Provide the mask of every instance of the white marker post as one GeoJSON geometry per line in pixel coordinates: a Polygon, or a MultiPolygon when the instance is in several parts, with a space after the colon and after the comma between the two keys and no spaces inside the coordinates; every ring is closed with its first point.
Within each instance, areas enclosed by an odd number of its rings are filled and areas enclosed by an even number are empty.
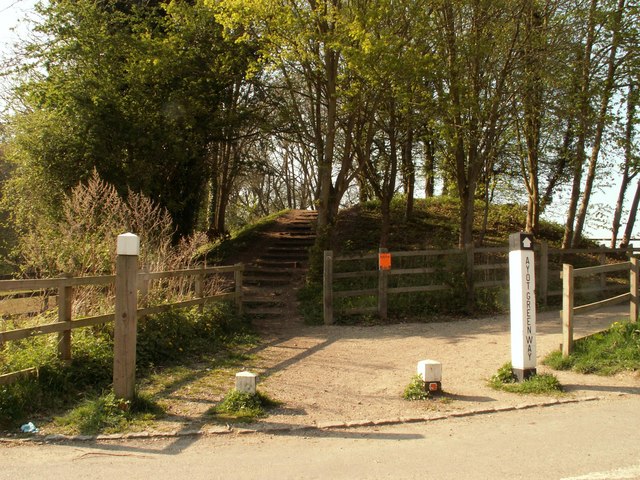
{"type": "Polygon", "coordinates": [[[511,349],[512,369],[520,382],[536,374],[536,313],[534,248],[533,235],[524,233],[510,234],[509,241],[510,307],[511,331],[511,349]]]}

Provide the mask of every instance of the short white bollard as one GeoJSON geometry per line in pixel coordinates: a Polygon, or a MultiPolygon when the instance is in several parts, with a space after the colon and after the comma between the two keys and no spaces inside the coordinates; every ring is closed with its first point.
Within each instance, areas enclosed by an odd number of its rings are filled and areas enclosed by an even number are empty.
{"type": "Polygon", "coordinates": [[[442,373],[442,364],[438,361],[426,359],[417,363],[417,373],[421,376],[425,383],[425,386],[428,391],[433,393],[441,391],[442,373]]]}
{"type": "Polygon", "coordinates": [[[256,394],[256,388],[258,379],[258,375],[254,373],[246,371],[243,371],[236,374],[236,385],[235,387],[236,391],[251,394],[256,394]]]}

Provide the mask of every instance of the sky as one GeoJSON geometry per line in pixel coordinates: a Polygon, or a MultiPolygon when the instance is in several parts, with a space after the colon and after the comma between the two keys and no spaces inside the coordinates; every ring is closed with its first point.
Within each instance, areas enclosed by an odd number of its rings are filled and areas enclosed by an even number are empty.
{"type": "MultiPolygon", "coordinates": [[[[29,33],[28,24],[23,19],[34,14],[33,7],[39,0],[0,0],[0,55],[4,57],[10,54],[12,45],[18,38],[23,38],[29,33]]],[[[619,175],[616,168],[609,169],[612,178],[608,181],[609,185],[597,187],[592,200],[586,225],[587,235],[593,238],[610,238],[610,221],[618,195],[619,175]]],[[[554,203],[545,213],[545,218],[563,224],[566,213],[566,207],[568,203],[568,191],[558,195],[554,203]]],[[[640,219],[634,231],[636,237],[640,236],[640,219]]],[[[630,197],[634,193],[635,181],[626,195],[630,197]]],[[[629,198],[627,204],[631,202],[629,198]]]]}

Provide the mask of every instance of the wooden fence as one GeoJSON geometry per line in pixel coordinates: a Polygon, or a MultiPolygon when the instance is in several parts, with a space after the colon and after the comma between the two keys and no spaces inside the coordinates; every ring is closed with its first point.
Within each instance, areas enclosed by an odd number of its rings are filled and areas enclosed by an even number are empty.
{"type": "Polygon", "coordinates": [[[571,355],[574,346],[573,327],[575,315],[596,310],[603,307],[629,302],[630,307],[629,314],[630,321],[636,322],[638,317],[639,300],[638,296],[639,264],[637,257],[631,257],[631,261],[615,264],[575,269],[571,264],[564,264],[562,273],[563,287],[562,326],[563,335],[562,352],[563,356],[571,355]],[[600,276],[609,272],[629,272],[629,292],[599,301],[579,306],[574,306],[575,284],[576,277],[600,276]]]}
{"type": "MultiPolygon", "coordinates": [[[[466,249],[455,249],[389,252],[381,251],[377,253],[335,256],[333,251],[324,251],[323,294],[323,314],[325,324],[333,324],[335,313],[346,314],[376,314],[384,319],[388,313],[388,296],[392,294],[426,292],[453,291],[452,282],[437,282],[447,269],[458,268],[461,274],[469,268],[473,270],[473,284],[463,286],[466,294],[473,296],[478,289],[508,287],[508,247],[470,247],[466,249]],[[340,310],[336,308],[336,300],[354,297],[377,297],[377,306],[357,307],[340,310]],[[420,285],[389,287],[389,279],[395,276],[406,278],[419,275],[430,276],[433,281],[420,285]],[[367,288],[336,288],[336,284],[346,279],[364,279],[370,278],[375,285],[370,284],[367,288]],[[377,261],[380,253],[390,253],[392,260],[391,270],[379,270],[377,261]],[[422,257],[421,266],[405,267],[401,265],[403,259],[408,259],[422,257]],[[341,264],[361,263],[360,268],[340,268],[341,264]]],[[[549,248],[546,242],[536,244],[536,288],[538,301],[546,307],[550,297],[562,296],[561,267],[563,260],[573,258],[577,261],[605,264],[620,257],[628,256],[639,250],[632,247],[624,249],[597,248],[587,249],[561,249],[549,248]]],[[[575,292],[586,294],[620,288],[620,286],[607,284],[606,270],[600,274],[600,283],[596,286],[587,286],[575,292]]]]}
{"type": "MultiPolygon", "coordinates": [[[[240,264],[230,266],[214,267],[204,267],[193,269],[158,272],[137,271],[136,287],[138,300],[136,307],[137,317],[159,313],[174,308],[184,308],[194,306],[201,306],[205,303],[233,299],[238,310],[242,309],[242,286],[244,266],[240,264]],[[177,302],[139,308],[137,304],[145,305],[151,282],[180,277],[195,277],[193,294],[195,298],[177,302]],[[203,296],[203,287],[206,276],[233,272],[234,278],[233,292],[203,296]]],[[[71,360],[71,330],[114,322],[115,313],[79,318],[72,318],[74,289],[87,286],[112,287],[116,281],[115,275],[92,277],[72,277],[64,276],[60,278],[15,280],[0,280],[0,292],[57,291],[57,322],[5,331],[0,331],[0,347],[4,342],[19,340],[36,336],[56,333],[58,337],[58,356],[64,360],[71,360]]],[[[0,376],[0,385],[13,382],[19,377],[32,372],[36,369],[28,369],[0,376]]],[[[116,297],[114,303],[116,304],[122,300],[116,297]]]]}

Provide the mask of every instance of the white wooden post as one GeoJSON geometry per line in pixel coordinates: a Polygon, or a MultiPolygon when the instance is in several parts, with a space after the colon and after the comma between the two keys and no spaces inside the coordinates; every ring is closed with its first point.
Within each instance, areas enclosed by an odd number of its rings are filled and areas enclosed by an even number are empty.
{"type": "Polygon", "coordinates": [[[510,234],[509,241],[510,312],[511,326],[511,355],[513,372],[520,381],[528,378],[536,374],[536,311],[535,288],[535,270],[533,236],[525,233],[510,234]]]}
{"type": "Polygon", "coordinates": [[[330,325],[334,323],[333,312],[333,251],[328,250],[324,251],[323,272],[323,309],[324,325],[330,325]]]}

